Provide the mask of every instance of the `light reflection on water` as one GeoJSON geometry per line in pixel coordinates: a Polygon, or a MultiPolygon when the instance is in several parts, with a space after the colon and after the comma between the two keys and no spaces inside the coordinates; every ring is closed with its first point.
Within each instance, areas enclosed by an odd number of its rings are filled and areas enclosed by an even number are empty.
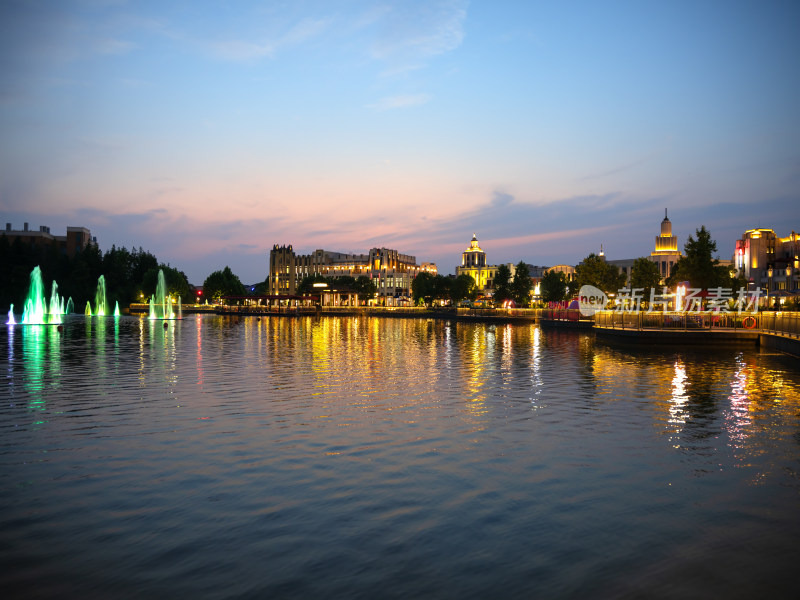
{"type": "Polygon", "coordinates": [[[414,597],[635,597],[736,596],[790,590],[800,504],[800,379],[795,361],[750,350],[626,349],[596,341],[590,334],[524,325],[491,325],[419,320],[356,318],[243,319],[197,316],[167,323],[133,318],[70,318],[61,333],[51,327],[7,327],[5,385],[0,393],[0,585],[14,595],[33,597],[414,597]]]}

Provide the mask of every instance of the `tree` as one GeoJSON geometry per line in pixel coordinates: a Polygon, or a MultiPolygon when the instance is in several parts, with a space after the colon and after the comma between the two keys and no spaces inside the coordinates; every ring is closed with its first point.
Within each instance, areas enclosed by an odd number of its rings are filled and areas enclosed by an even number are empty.
{"type": "Polygon", "coordinates": [[[579,288],[585,285],[591,285],[601,290],[606,294],[615,293],[625,285],[626,278],[625,274],[620,272],[618,268],[607,263],[604,258],[592,253],[576,266],[576,281],[579,288]]]}
{"type": "Polygon", "coordinates": [[[433,277],[432,284],[432,295],[434,299],[441,300],[448,299],[450,295],[451,281],[449,278],[438,274],[433,277]]]}
{"type": "Polygon", "coordinates": [[[672,287],[683,281],[689,281],[690,287],[705,290],[723,285],[730,282],[730,277],[725,268],[719,269],[719,260],[713,257],[713,253],[717,250],[716,242],[711,238],[710,233],[702,224],[700,229],[696,230],[696,240],[690,235],[684,247],[684,256],[680,257],[673,267],[672,273],[667,281],[667,286],[672,287]]]}
{"type": "Polygon", "coordinates": [[[578,294],[579,288],[578,284],[577,279],[573,278],[567,282],[567,298],[574,298],[578,294]]]}
{"type": "Polygon", "coordinates": [[[558,272],[553,270],[548,270],[544,275],[540,283],[540,292],[543,302],[558,302],[563,301],[566,297],[568,286],[566,275],[562,272],[558,272]]]}
{"type": "Polygon", "coordinates": [[[349,275],[340,275],[332,278],[333,282],[333,287],[340,289],[347,289],[349,290],[354,288],[356,280],[355,278],[349,275]]]}
{"type": "Polygon", "coordinates": [[[256,295],[262,296],[268,294],[268,281],[264,280],[266,281],[259,282],[253,285],[252,293],[256,295]]]}
{"type": "Polygon", "coordinates": [[[660,291],[661,274],[657,264],[644,257],[636,259],[632,267],[630,289],[643,288],[642,296],[645,301],[649,301],[651,294],[651,290],[660,291]]]}
{"type": "MultiPolygon", "coordinates": [[[[191,298],[193,303],[192,293],[187,279],[184,273],[167,265],[162,264],[156,269],[151,269],[146,273],[142,283],[142,291],[147,296],[152,296],[156,293],[159,271],[163,271],[166,288],[165,293],[170,296],[175,297],[180,297],[183,301],[187,301],[191,298]]],[[[242,285],[242,294],[244,294],[244,288],[242,285]]]]}
{"type": "Polygon", "coordinates": [[[452,303],[455,304],[463,300],[474,300],[478,294],[478,290],[474,278],[467,274],[461,274],[452,281],[450,287],[450,298],[452,303]]]}
{"type": "Polygon", "coordinates": [[[511,272],[508,266],[502,263],[497,270],[493,282],[494,291],[493,294],[493,298],[496,303],[501,303],[514,297],[513,296],[511,285],[511,272]]]}
{"type": "Polygon", "coordinates": [[[427,306],[432,301],[433,295],[433,284],[434,276],[427,272],[423,272],[416,275],[412,281],[412,298],[415,304],[423,303],[427,306]]]}
{"type": "Polygon", "coordinates": [[[364,275],[362,275],[354,280],[353,289],[358,295],[360,301],[365,302],[375,297],[378,290],[376,285],[372,279],[364,275]]]}
{"type": "Polygon", "coordinates": [[[323,283],[330,284],[329,279],[320,274],[311,275],[305,276],[297,286],[296,289],[296,293],[300,295],[306,295],[315,291],[314,284],[317,283],[323,283]]]}
{"type": "Polygon", "coordinates": [[[231,270],[227,265],[222,271],[216,271],[207,277],[203,285],[204,297],[213,299],[215,301],[219,301],[222,296],[241,296],[245,294],[244,287],[239,278],[231,270]]]}
{"type": "Polygon", "coordinates": [[[528,265],[521,260],[516,266],[515,272],[511,286],[511,290],[512,296],[518,306],[526,307],[530,306],[530,297],[531,282],[530,273],[528,265]]]}

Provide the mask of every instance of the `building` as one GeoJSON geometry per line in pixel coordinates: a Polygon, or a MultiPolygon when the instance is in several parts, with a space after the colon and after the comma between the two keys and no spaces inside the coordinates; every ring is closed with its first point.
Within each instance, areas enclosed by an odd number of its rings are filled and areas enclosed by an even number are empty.
{"type": "MultiPolygon", "coordinates": [[[[670,275],[675,265],[682,254],[678,247],[677,236],[672,234],[672,225],[667,215],[667,211],[665,208],[665,216],[661,223],[660,234],[655,237],[655,249],[647,258],[658,266],[662,285],[670,275]]],[[[606,259],[601,245],[600,257],[604,259],[609,264],[617,267],[626,277],[625,285],[630,287],[632,268],[635,262],[635,258],[610,260],[606,259]]]]}
{"type": "Polygon", "coordinates": [[[759,229],[746,230],[741,238],[736,241],[733,268],[745,276],[751,289],[759,289],[766,293],[785,291],[790,292],[797,291],[800,286],[800,235],[792,231],[790,236],[783,238],[778,237],[773,229],[759,229]]]}
{"type": "Polygon", "coordinates": [[[547,266],[540,266],[527,264],[531,281],[531,293],[534,299],[536,299],[540,296],[541,292],[540,284],[542,279],[549,269],[547,266]]]}
{"type": "Polygon", "coordinates": [[[381,304],[392,305],[398,304],[411,297],[411,283],[416,275],[422,272],[437,274],[437,269],[435,263],[425,262],[418,265],[414,256],[400,253],[396,250],[385,248],[371,248],[368,254],[349,254],[318,249],[308,255],[299,255],[295,253],[292,246],[280,246],[275,244],[270,253],[269,294],[295,295],[298,286],[305,277],[318,275],[326,277],[353,277],[366,276],[373,280],[378,290],[378,299],[381,304]]]}
{"type": "Polygon", "coordinates": [[[567,282],[575,281],[576,275],[576,271],[575,266],[567,265],[563,264],[559,264],[552,267],[547,268],[545,272],[553,271],[557,272],[564,273],[567,282]]]}
{"type": "Polygon", "coordinates": [[[625,274],[626,278],[625,285],[629,287],[631,280],[632,268],[636,260],[637,259],[619,259],[615,260],[606,260],[607,264],[612,265],[618,268],[619,272],[625,274]]]}
{"type": "Polygon", "coordinates": [[[72,258],[89,244],[97,242],[96,238],[92,238],[89,228],[71,226],[66,228],[66,235],[61,236],[53,235],[48,226],[40,226],[38,230],[30,230],[27,221],[21,230],[14,230],[11,223],[6,223],[6,228],[2,233],[11,245],[17,239],[24,243],[41,247],[56,246],[62,254],[72,258]]]}
{"type": "Polygon", "coordinates": [[[665,209],[665,216],[661,224],[661,232],[655,239],[655,250],[649,255],[649,260],[657,265],[661,274],[662,279],[662,283],[669,277],[675,264],[682,255],[681,251],[678,248],[678,237],[672,234],[672,225],[667,215],[667,209],[665,209]]]}
{"type": "MultiPolygon", "coordinates": [[[[476,234],[474,234],[469,246],[462,254],[462,264],[456,267],[455,271],[457,276],[464,274],[469,275],[475,280],[476,285],[482,294],[489,296],[492,294],[494,278],[497,272],[498,265],[487,265],[485,252],[479,246],[476,234]]],[[[509,263],[506,266],[510,269],[512,279],[516,271],[514,264],[509,263]]]]}

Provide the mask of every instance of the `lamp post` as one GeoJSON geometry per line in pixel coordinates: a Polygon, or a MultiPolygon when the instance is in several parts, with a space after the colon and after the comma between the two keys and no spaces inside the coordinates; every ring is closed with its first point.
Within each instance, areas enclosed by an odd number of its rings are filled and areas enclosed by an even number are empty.
{"type": "Polygon", "coordinates": [[[772,266],[771,265],[768,269],[768,296],[767,294],[768,299],[767,304],[768,302],[768,308],[770,308],[770,300],[769,300],[772,290],[772,280],[774,272],[774,270],[772,266]]]}

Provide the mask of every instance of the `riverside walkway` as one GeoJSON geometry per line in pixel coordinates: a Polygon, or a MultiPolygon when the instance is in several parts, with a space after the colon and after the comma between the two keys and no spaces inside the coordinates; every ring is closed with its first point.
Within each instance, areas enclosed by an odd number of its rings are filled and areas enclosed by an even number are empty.
{"type": "Polygon", "coordinates": [[[636,343],[686,344],[697,345],[736,344],[751,344],[777,350],[800,357],[800,313],[796,312],[684,312],[600,311],[594,315],[593,330],[600,336],[636,343]]]}

